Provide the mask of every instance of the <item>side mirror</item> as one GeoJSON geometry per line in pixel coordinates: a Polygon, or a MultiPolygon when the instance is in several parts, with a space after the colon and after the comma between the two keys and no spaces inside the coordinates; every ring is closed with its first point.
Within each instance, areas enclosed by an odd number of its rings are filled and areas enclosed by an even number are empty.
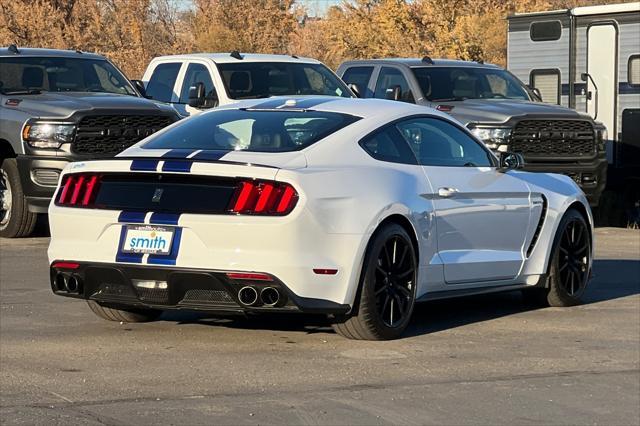
{"type": "Polygon", "coordinates": [[[500,170],[504,171],[523,168],[525,164],[524,160],[521,154],[510,152],[500,152],[499,160],[500,164],[500,170]]]}
{"type": "Polygon", "coordinates": [[[587,82],[589,75],[588,73],[581,73],[580,77],[582,82],[587,82]]]}
{"type": "Polygon", "coordinates": [[[357,98],[362,98],[362,92],[357,84],[353,83],[349,83],[351,84],[348,84],[349,89],[355,94],[357,98]]]}
{"type": "Polygon", "coordinates": [[[146,90],[144,84],[141,80],[131,80],[131,82],[140,95],[145,98],[149,98],[146,94],[146,90]]]}
{"type": "Polygon", "coordinates": [[[399,101],[401,98],[401,88],[399,85],[395,85],[386,89],[386,99],[391,100],[399,101]]]}

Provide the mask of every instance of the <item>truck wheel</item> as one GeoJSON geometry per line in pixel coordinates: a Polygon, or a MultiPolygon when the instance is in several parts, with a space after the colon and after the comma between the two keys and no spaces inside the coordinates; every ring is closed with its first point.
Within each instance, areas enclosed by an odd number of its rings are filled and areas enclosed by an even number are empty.
{"type": "Polygon", "coordinates": [[[106,320],[111,321],[130,323],[147,322],[154,321],[161,315],[162,311],[150,309],[140,309],[124,310],[106,307],[93,300],[88,300],[87,302],[91,310],[99,317],[106,320]]]}
{"type": "Polygon", "coordinates": [[[356,302],[357,312],[334,323],[333,328],[340,336],[360,340],[388,340],[400,337],[409,323],[415,303],[417,268],[417,259],[411,238],[403,228],[396,224],[389,224],[376,232],[366,253],[362,273],[360,295],[356,302]]]}
{"type": "Polygon", "coordinates": [[[27,236],[32,233],[36,223],[37,215],[36,213],[29,212],[26,200],[23,193],[20,181],[16,158],[6,158],[1,160],[0,171],[0,237],[10,238],[27,236]]]}

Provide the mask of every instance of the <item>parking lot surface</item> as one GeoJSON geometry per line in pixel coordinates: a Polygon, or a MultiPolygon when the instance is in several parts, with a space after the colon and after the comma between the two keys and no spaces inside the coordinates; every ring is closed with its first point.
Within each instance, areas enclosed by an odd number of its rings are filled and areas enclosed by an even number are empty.
{"type": "Polygon", "coordinates": [[[523,302],[518,292],[419,304],[405,339],[386,342],[349,341],[334,334],[324,318],[293,316],[248,318],[215,318],[182,312],[165,314],[160,321],[147,324],[123,324],[104,321],[94,316],[84,302],[53,296],[48,285],[47,237],[0,241],[0,423],[5,424],[284,424],[599,424],[640,425],[640,231],[604,228],[596,230],[595,276],[588,289],[587,304],[572,308],[534,309],[523,302]]]}

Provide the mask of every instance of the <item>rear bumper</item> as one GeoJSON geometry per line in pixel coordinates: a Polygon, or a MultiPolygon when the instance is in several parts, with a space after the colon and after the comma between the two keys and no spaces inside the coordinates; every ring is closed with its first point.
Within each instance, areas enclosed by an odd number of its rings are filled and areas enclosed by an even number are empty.
{"type": "Polygon", "coordinates": [[[584,193],[589,203],[592,207],[596,207],[599,203],[600,197],[605,188],[607,181],[607,170],[608,164],[605,157],[596,159],[593,163],[563,164],[535,163],[530,163],[526,164],[524,170],[532,172],[539,172],[563,174],[569,176],[577,183],[584,193]]]}
{"type": "Polygon", "coordinates": [[[150,308],[164,310],[191,310],[218,313],[239,313],[294,312],[325,314],[345,314],[350,309],[349,305],[340,304],[327,300],[302,297],[297,295],[275,276],[269,274],[270,280],[234,279],[227,277],[227,271],[196,269],[141,266],[101,263],[79,263],[72,269],[64,265],[57,267],[54,261],[50,268],[50,286],[55,295],[96,301],[108,306],[124,308],[150,308]],[[238,294],[241,289],[248,286],[255,289],[259,299],[251,305],[243,304],[239,299],[238,294]],[[276,289],[280,295],[277,303],[270,305],[261,302],[260,294],[264,288],[276,289]],[[166,283],[166,288],[151,289],[140,286],[141,281],[156,281],[166,283]],[[71,291],[61,284],[72,277],[76,280],[77,289],[71,291]]]}

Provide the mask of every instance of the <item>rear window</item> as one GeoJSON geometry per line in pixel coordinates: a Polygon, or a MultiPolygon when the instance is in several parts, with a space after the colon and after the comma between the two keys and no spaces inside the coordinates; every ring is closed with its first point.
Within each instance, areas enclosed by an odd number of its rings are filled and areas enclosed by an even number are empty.
{"type": "Polygon", "coordinates": [[[311,111],[262,111],[239,109],[241,110],[222,110],[201,114],[183,121],[174,127],[152,138],[142,148],[157,149],[179,149],[272,152],[287,152],[303,149],[359,119],[359,117],[339,113],[311,111]]]}
{"type": "Polygon", "coordinates": [[[313,95],[351,97],[351,93],[344,83],[325,66],[320,64],[277,62],[240,62],[238,63],[225,63],[217,65],[229,97],[233,99],[247,99],[264,98],[272,96],[313,95]]]}

